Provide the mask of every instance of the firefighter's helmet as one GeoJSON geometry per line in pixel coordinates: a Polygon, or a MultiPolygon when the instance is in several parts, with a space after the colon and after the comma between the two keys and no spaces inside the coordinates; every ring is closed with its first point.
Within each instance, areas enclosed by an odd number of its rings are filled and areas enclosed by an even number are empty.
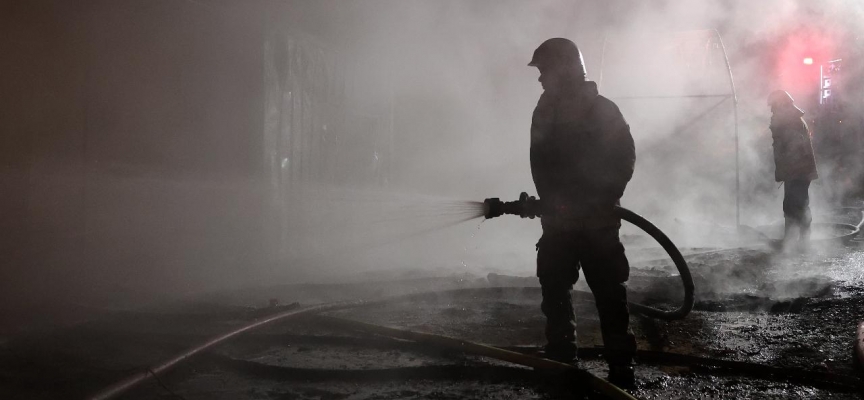
{"type": "Polygon", "coordinates": [[[586,69],[582,55],[576,44],[569,39],[561,38],[553,38],[545,41],[534,51],[531,61],[528,66],[552,68],[575,68],[582,76],[586,76],[586,69]]]}
{"type": "Polygon", "coordinates": [[[788,105],[794,104],[794,100],[788,92],[781,90],[774,90],[769,96],[767,101],[769,106],[772,107],[788,105]]]}

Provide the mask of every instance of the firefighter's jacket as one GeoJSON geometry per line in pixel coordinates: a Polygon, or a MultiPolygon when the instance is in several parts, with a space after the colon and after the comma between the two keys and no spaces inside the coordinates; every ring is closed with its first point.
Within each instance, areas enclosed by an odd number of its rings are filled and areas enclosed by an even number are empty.
{"type": "Polygon", "coordinates": [[[793,105],[774,111],[770,125],[773,141],[773,149],[775,165],[775,181],[780,182],[795,180],[802,180],[811,181],[817,179],[818,175],[809,130],[803,118],[804,112],[793,105]]]}
{"type": "Polygon", "coordinates": [[[538,195],[545,207],[542,220],[544,230],[568,230],[584,228],[600,228],[619,224],[620,220],[613,215],[613,207],[619,204],[627,184],[633,175],[635,160],[635,148],[630,129],[617,106],[611,100],[599,95],[595,82],[571,82],[553,91],[546,90],[540,97],[532,118],[530,157],[533,178],[538,195]]]}

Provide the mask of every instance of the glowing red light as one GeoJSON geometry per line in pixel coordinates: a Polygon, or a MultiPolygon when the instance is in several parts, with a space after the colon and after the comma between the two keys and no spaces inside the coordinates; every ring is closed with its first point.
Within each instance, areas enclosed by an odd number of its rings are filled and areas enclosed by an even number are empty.
{"type": "Polygon", "coordinates": [[[812,65],[813,63],[813,59],[809,57],[803,59],[803,63],[806,65],[812,65]]]}

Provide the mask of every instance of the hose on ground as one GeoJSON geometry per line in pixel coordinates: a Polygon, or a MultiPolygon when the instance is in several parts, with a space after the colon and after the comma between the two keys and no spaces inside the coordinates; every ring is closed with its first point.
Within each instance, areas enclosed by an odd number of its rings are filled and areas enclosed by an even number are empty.
{"type": "Polygon", "coordinates": [[[273,322],[299,316],[323,312],[334,311],[370,304],[367,300],[350,302],[323,304],[285,311],[252,322],[210,339],[167,360],[155,366],[149,367],[145,370],[134,374],[103,389],[87,398],[89,400],[106,400],[115,398],[143,382],[155,377],[180,363],[205,350],[243,333],[273,322]]]}
{"type": "MultiPolygon", "coordinates": [[[[201,356],[200,361],[215,364],[251,376],[283,382],[352,382],[359,384],[374,382],[396,382],[410,380],[444,380],[448,381],[471,380],[504,381],[509,382],[532,379],[533,371],[516,366],[502,365],[491,365],[479,362],[468,363],[461,361],[457,364],[408,366],[384,368],[379,369],[303,368],[268,364],[257,361],[233,358],[222,354],[209,353],[201,356]]],[[[415,346],[420,344],[405,341],[415,346]]]]}
{"type": "MultiPolygon", "coordinates": [[[[266,364],[256,361],[233,358],[224,354],[209,353],[201,356],[201,361],[214,363],[247,374],[267,379],[301,382],[342,381],[362,383],[366,382],[399,381],[410,379],[437,380],[480,380],[515,381],[535,377],[528,370],[502,365],[491,365],[484,363],[465,363],[418,366],[406,366],[375,369],[341,369],[305,368],[266,364]]],[[[856,392],[863,381],[854,376],[794,367],[778,367],[755,363],[729,360],[660,351],[637,350],[636,357],[640,365],[675,366],[687,367],[690,371],[715,376],[730,376],[797,384],[842,393],[856,392]]],[[[356,346],[389,350],[397,349],[418,353],[439,354],[453,350],[438,348],[424,343],[372,335],[360,337],[311,336],[305,338],[291,337],[288,343],[306,343],[306,340],[319,344],[323,341],[330,344],[356,346]]],[[[605,351],[602,347],[579,348],[579,360],[600,359],[605,351]]],[[[531,355],[543,348],[535,346],[502,346],[501,349],[531,355]]]]}
{"type": "Polygon", "coordinates": [[[612,399],[636,400],[633,396],[612,384],[572,365],[524,354],[495,347],[446,336],[385,327],[347,319],[316,315],[315,319],[332,326],[339,326],[347,329],[365,332],[402,340],[407,340],[428,345],[496,359],[545,371],[569,374],[578,380],[586,383],[593,390],[612,399]]]}
{"type": "MultiPolygon", "coordinates": [[[[527,378],[524,370],[483,364],[467,366],[463,364],[438,365],[423,367],[396,367],[372,370],[299,368],[265,365],[258,362],[231,358],[227,356],[211,353],[206,356],[209,361],[236,368],[250,373],[281,380],[296,381],[315,381],[331,379],[346,381],[389,381],[408,379],[442,379],[453,380],[461,378],[476,379],[496,378],[506,380],[527,378]]],[[[781,382],[789,382],[837,392],[855,392],[864,380],[855,376],[811,369],[771,365],[662,351],[637,350],[635,356],[640,365],[686,366],[693,371],[714,375],[737,376],[781,382]]],[[[376,335],[341,336],[297,335],[287,334],[266,334],[246,338],[250,343],[283,345],[342,346],[387,350],[395,350],[434,355],[441,355],[443,349],[434,348],[422,343],[402,340],[376,335]]],[[[580,347],[577,354],[580,360],[601,359],[606,350],[602,347],[580,347]]],[[[542,347],[524,346],[495,346],[502,349],[527,354],[536,354],[542,347]]],[[[859,327],[859,334],[864,334],[864,321],[859,327]]],[[[864,335],[857,341],[864,344],[864,335]]]]}
{"type": "Polygon", "coordinates": [[[682,305],[677,309],[669,311],[659,309],[636,303],[630,303],[630,309],[634,312],[651,317],[668,320],[683,319],[693,308],[695,301],[695,297],[694,293],[695,287],[691,273],[683,256],[671,240],[658,228],[646,219],[635,213],[625,208],[616,206],[615,212],[621,219],[631,223],[641,229],[655,239],[670,256],[678,271],[684,287],[684,297],[682,305]]]}
{"type": "Polygon", "coordinates": [[[458,289],[445,291],[413,293],[370,300],[362,300],[320,304],[279,312],[245,324],[239,327],[209,339],[170,358],[154,366],[148,367],[108,386],[89,396],[87,400],[107,400],[114,399],[142,383],[151,379],[156,378],[178,364],[193,357],[204,351],[239,335],[278,321],[282,321],[302,316],[355,308],[381,305],[399,301],[416,301],[464,291],[477,290],[476,289],[458,289]]]}

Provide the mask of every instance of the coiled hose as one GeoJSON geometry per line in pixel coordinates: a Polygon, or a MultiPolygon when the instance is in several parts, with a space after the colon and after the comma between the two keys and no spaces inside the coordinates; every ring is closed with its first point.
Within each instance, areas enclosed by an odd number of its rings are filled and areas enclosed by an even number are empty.
{"type": "Polygon", "coordinates": [[[658,228],[645,218],[623,207],[615,206],[615,214],[622,219],[631,223],[641,229],[657,241],[670,256],[678,271],[684,287],[684,297],[682,305],[677,309],[669,311],[659,309],[636,303],[630,303],[630,309],[635,312],[647,316],[661,319],[670,320],[683,319],[693,308],[695,301],[694,291],[695,287],[691,273],[683,256],[671,240],[658,228]]]}
{"type": "MultiPolygon", "coordinates": [[[[631,223],[644,231],[657,241],[670,256],[678,271],[684,287],[684,296],[683,303],[678,309],[669,311],[659,309],[636,303],[630,303],[630,307],[634,312],[651,317],[668,320],[683,319],[692,309],[694,305],[694,283],[687,264],[679,250],[669,238],[658,228],[646,219],[631,211],[619,206],[614,206],[614,214],[623,220],[631,223]]],[[[535,218],[541,216],[549,208],[538,199],[523,192],[517,201],[503,202],[497,198],[488,198],[483,202],[485,218],[490,219],[506,214],[517,215],[523,218],[535,218]]]]}

